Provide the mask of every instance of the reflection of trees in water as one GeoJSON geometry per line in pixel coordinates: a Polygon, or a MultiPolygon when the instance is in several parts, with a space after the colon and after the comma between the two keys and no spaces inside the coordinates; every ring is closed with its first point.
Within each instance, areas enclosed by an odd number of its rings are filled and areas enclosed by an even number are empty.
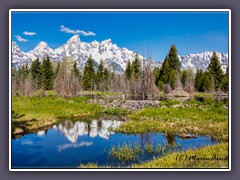
{"type": "Polygon", "coordinates": [[[99,129],[102,128],[102,121],[100,120],[98,120],[97,123],[99,129]]]}
{"type": "Polygon", "coordinates": [[[151,137],[151,133],[147,132],[145,133],[141,133],[140,136],[140,144],[142,150],[146,144],[151,145],[152,144],[151,137]]]}
{"type": "Polygon", "coordinates": [[[166,136],[166,138],[169,146],[170,145],[174,145],[175,143],[175,139],[176,141],[175,136],[176,135],[168,133],[166,136]]]}

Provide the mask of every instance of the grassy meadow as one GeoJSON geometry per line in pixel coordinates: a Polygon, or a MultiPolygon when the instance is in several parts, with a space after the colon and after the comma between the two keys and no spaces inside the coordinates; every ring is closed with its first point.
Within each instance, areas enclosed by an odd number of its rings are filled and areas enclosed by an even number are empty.
{"type": "MultiPolygon", "coordinates": [[[[176,157],[183,153],[189,156],[193,155],[207,157],[215,155],[218,157],[224,157],[228,156],[228,100],[215,101],[211,94],[201,93],[196,93],[192,100],[181,102],[177,100],[161,100],[158,108],[153,108],[147,107],[141,110],[135,111],[116,109],[112,109],[104,107],[98,104],[92,104],[88,103],[89,97],[78,97],[66,98],[56,95],[54,91],[47,91],[45,97],[40,96],[40,93],[30,97],[22,96],[12,96],[12,134],[18,134],[32,132],[52,126],[60,119],[65,117],[74,118],[85,117],[102,114],[106,114],[124,116],[125,122],[114,131],[118,132],[132,134],[148,132],[160,132],[166,135],[170,134],[182,137],[183,134],[205,135],[221,142],[216,145],[204,147],[197,150],[189,150],[185,152],[171,152],[159,158],[154,159],[145,163],[133,165],[133,168],[183,168],[202,168],[227,167],[228,161],[219,161],[215,160],[203,161],[176,161],[176,157]]],[[[139,152],[139,148],[135,145],[130,146],[125,145],[114,148],[114,146],[108,154],[117,159],[123,159],[130,160],[134,159],[139,152]]],[[[97,168],[98,164],[91,163],[78,166],[81,168],[97,168]]],[[[155,152],[159,148],[145,147],[146,153],[155,152]]],[[[117,94],[105,93],[100,96],[113,96],[117,94]]]]}

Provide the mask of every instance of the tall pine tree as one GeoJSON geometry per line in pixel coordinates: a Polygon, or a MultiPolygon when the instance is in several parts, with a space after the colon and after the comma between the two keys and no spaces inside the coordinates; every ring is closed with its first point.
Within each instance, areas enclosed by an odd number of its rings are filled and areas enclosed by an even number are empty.
{"type": "Polygon", "coordinates": [[[187,75],[187,71],[185,70],[183,70],[181,78],[181,82],[184,88],[187,84],[188,79],[187,75]]]}
{"type": "Polygon", "coordinates": [[[49,56],[47,55],[45,59],[43,61],[41,69],[42,75],[42,79],[44,90],[51,90],[53,89],[54,73],[53,69],[49,56]]]}
{"type": "Polygon", "coordinates": [[[208,70],[213,79],[214,84],[215,88],[214,89],[216,90],[220,88],[222,79],[223,77],[223,71],[222,71],[220,62],[216,53],[217,52],[214,52],[209,65],[208,68],[208,70]]]}
{"type": "Polygon", "coordinates": [[[97,89],[99,90],[103,90],[103,84],[104,78],[103,80],[104,76],[104,69],[103,60],[101,59],[97,70],[96,77],[96,81],[97,89]]]}
{"type": "Polygon", "coordinates": [[[94,89],[95,77],[95,73],[94,69],[92,56],[90,55],[85,65],[83,75],[83,89],[86,90],[92,90],[94,89]]]}
{"type": "Polygon", "coordinates": [[[140,76],[141,70],[141,65],[138,54],[136,54],[134,58],[134,61],[132,63],[132,72],[135,79],[136,79],[140,76]]]}
{"type": "Polygon", "coordinates": [[[130,60],[128,60],[125,72],[127,79],[130,80],[132,75],[132,70],[131,65],[132,67],[130,60]]]}
{"type": "Polygon", "coordinates": [[[32,73],[33,83],[34,89],[40,89],[42,84],[42,76],[41,67],[41,63],[38,58],[36,60],[32,62],[30,69],[31,75],[32,73]]]}
{"type": "Polygon", "coordinates": [[[173,68],[175,70],[180,71],[180,64],[181,66],[180,61],[178,57],[177,50],[177,49],[175,45],[172,45],[169,52],[168,56],[169,62],[169,68],[173,68]]]}

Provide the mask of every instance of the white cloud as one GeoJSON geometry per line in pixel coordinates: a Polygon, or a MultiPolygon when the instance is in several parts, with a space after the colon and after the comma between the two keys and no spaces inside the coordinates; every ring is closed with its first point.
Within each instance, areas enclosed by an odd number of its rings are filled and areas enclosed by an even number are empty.
{"type": "Polygon", "coordinates": [[[23,33],[23,34],[29,36],[33,36],[37,34],[34,32],[30,32],[26,31],[24,32],[23,33]]]}
{"type": "Polygon", "coordinates": [[[17,35],[13,37],[15,37],[19,42],[27,42],[28,40],[21,37],[22,36],[17,35]]]}
{"type": "Polygon", "coordinates": [[[65,25],[61,25],[60,27],[60,31],[63,32],[73,34],[79,34],[85,36],[95,36],[97,35],[93,32],[89,31],[88,32],[81,30],[73,30],[69,28],[64,26],[65,25]]]}
{"type": "Polygon", "coordinates": [[[84,146],[87,147],[92,145],[93,143],[94,142],[89,142],[83,141],[78,144],[63,144],[65,145],[58,146],[58,151],[60,152],[66,149],[71,148],[79,148],[84,146]]]}
{"type": "Polygon", "coordinates": [[[33,142],[29,140],[25,140],[20,143],[23,145],[32,145],[33,143],[33,142]]]}

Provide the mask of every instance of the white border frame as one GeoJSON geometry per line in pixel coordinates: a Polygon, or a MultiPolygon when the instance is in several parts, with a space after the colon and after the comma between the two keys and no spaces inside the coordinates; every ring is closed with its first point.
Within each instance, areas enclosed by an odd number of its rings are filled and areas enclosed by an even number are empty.
{"type": "Polygon", "coordinates": [[[231,171],[231,10],[229,9],[10,9],[9,12],[9,171],[231,171]],[[12,136],[11,131],[12,113],[12,99],[11,86],[12,82],[11,81],[12,47],[12,31],[11,27],[12,23],[12,12],[58,12],[56,11],[67,12],[71,12],[75,11],[84,12],[155,12],[210,12],[228,12],[229,17],[228,21],[229,21],[228,52],[229,79],[229,121],[228,119],[229,125],[228,133],[229,135],[229,161],[228,163],[230,168],[226,169],[216,169],[212,168],[206,169],[196,169],[198,168],[192,169],[150,169],[109,169],[68,169],[12,169],[11,164],[12,161],[11,156],[11,144],[12,136]]]}

